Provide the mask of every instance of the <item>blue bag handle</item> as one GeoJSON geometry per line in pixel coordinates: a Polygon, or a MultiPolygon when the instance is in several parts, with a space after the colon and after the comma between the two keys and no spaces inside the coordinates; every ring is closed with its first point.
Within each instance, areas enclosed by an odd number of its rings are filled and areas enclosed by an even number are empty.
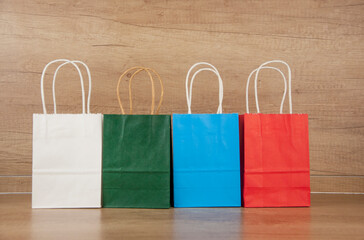
{"type": "Polygon", "coordinates": [[[188,110],[188,114],[191,114],[192,91],[193,82],[196,76],[199,72],[206,71],[210,71],[214,73],[217,75],[219,82],[219,104],[217,112],[217,114],[222,114],[223,91],[223,84],[222,79],[218,71],[212,64],[205,62],[199,62],[195,64],[189,69],[189,70],[186,77],[186,95],[188,110]],[[191,78],[190,89],[188,89],[189,78],[192,70],[199,65],[206,65],[210,66],[206,68],[202,68],[196,71],[191,78]]]}

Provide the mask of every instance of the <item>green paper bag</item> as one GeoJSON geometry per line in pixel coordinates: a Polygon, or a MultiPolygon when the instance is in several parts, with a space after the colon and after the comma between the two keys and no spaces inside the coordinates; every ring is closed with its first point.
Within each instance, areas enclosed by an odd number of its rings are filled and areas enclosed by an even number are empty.
{"type": "Polygon", "coordinates": [[[123,115],[113,115],[105,114],[103,125],[103,144],[102,189],[103,207],[128,208],[170,208],[170,162],[171,154],[170,125],[171,119],[170,115],[154,115],[154,82],[151,73],[154,73],[159,79],[161,86],[161,98],[156,113],[158,113],[163,97],[163,85],[159,76],[153,69],[137,67],[128,70],[120,77],[117,88],[119,104],[123,115]],[[150,78],[152,85],[152,104],[151,115],[126,115],[122,106],[119,94],[119,88],[121,80],[127,72],[136,70],[129,80],[129,89],[130,113],[132,113],[131,88],[132,79],[139,71],[146,71],[150,78]]]}

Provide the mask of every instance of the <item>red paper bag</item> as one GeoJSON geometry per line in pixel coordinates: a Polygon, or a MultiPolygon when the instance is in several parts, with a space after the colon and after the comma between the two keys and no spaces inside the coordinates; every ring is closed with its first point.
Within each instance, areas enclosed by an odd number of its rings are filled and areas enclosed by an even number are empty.
{"type": "Polygon", "coordinates": [[[241,149],[244,149],[241,154],[242,169],[243,203],[243,207],[291,207],[310,206],[310,180],[309,157],[308,118],[308,114],[292,114],[291,93],[291,73],[287,63],[277,60],[264,63],[250,74],[247,84],[246,100],[247,106],[247,114],[241,115],[240,119],[241,149]],[[285,90],[281,105],[280,114],[260,114],[257,93],[257,80],[260,69],[268,68],[273,69],[281,73],[285,82],[285,90]],[[285,75],[277,68],[265,66],[265,65],[274,62],[284,63],[288,68],[288,80],[289,92],[290,114],[282,114],[283,105],[287,89],[287,85],[285,75]],[[255,72],[255,95],[257,110],[258,114],[249,114],[248,101],[248,87],[250,78],[255,72]]]}

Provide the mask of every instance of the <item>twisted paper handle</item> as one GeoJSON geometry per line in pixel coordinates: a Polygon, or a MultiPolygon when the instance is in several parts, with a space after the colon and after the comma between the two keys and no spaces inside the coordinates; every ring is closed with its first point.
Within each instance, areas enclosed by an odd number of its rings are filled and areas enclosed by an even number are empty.
{"type": "Polygon", "coordinates": [[[130,114],[134,113],[133,112],[132,103],[132,96],[131,91],[132,91],[131,87],[133,78],[140,72],[142,71],[146,71],[150,79],[152,86],[152,96],[151,111],[151,115],[158,114],[159,111],[163,100],[164,92],[164,88],[163,83],[160,76],[154,69],[137,66],[138,67],[133,67],[126,70],[120,77],[118,81],[117,88],[117,95],[119,104],[122,114],[125,114],[124,108],[123,108],[120,96],[120,85],[121,81],[125,75],[131,71],[136,70],[132,75],[130,78],[129,83],[129,94],[130,110],[130,114]],[[151,72],[155,74],[159,80],[161,87],[161,94],[160,98],[159,103],[155,112],[154,113],[155,103],[155,95],[154,80],[152,75],[151,72]]]}
{"type": "Polygon", "coordinates": [[[212,64],[205,62],[199,62],[195,64],[189,69],[189,70],[186,77],[186,95],[188,111],[188,114],[191,114],[192,91],[192,88],[194,80],[197,74],[203,71],[210,71],[214,73],[218,78],[219,84],[219,105],[217,110],[217,114],[221,114],[222,112],[223,92],[223,83],[220,75],[217,69],[212,64]],[[194,73],[189,84],[189,78],[191,73],[195,67],[199,66],[202,65],[206,65],[209,67],[201,68],[194,73]]]}
{"type": "Polygon", "coordinates": [[[41,96],[44,114],[47,114],[46,105],[45,106],[44,87],[44,79],[46,72],[47,68],[51,65],[55,63],[62,63],[62,64],[58,66],[53,76],[53,88],[52,86],[53,94],[54,110],[54,114],[56,114],[56,102],[55,87],[56,77],[59,70],[65,65],[69,64],[73,65],[76,69],[80,77],[81,88],[82,98],[82,113],[84,114],[86,113],[85,108],[85,93],[84,88],[83,77],[81,72],[77,64],[76,63],[83,65],[87,71],[88,76],[89,80],[89,88],[87,106],[87,113],[90,113],[90,108],[91,86],[91,76],[90,71],[86,64],[84,62],[76,60],[61,59],[57,59],[48,63],[44,68],[41,77],[41,96]]]}
{"type": "Polygon", "coordinates": [[[249,113],[248,100],[248,87],[251,76],[255,73],[255,97],[256,103],[257,113],[260,113],[258,98],[257,83],[258,75],[261,69],[268,68],[273,69],[281,73],[282,76],[285,84],[285,89],[282,100],[280,109],[280,113],[282,114],[284,102],[287,90],[287,81],[285,75],[277,68],[266,66],[267,65],[271,63],[280,63],[286,66],[286,67],[288,71],[288,91],[289,111],[291,115],[292,113],[292,109],[291,78],[291,70],[289,66],[285,61],[279,60],[272,60],[266,62],[262,64],[249,75],[247,83],[246,94],[246,101],[247,113],[249,113]]]}

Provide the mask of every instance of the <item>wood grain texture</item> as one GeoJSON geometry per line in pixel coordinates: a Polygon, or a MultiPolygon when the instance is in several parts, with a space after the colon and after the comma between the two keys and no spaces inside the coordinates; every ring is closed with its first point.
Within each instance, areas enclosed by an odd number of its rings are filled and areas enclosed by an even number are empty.
{"type": "MultiPolygon", "coordinates": [[[[357,176],[353,177],[333,176],[328,176],[311,176],[311,192],[324,192],[357,193],[363,193],[364,183],[364,177],[357,176]]],[[[32,180],[31,176],[12,176],[10,177],[6,176],[2,176],[0,179],[0,193],[30,193],[32,190],[32,180]]]]}
{"type": "MultiPolygon", "coordinates": [[[[119,113],[115,89],[119,75],[129,67],[140,65],[155,68],[164,79],[165,95],[161,113],[186,113],[185,86],[185,76],[189,67],[197,61],[207,61],[215,65],[221,73],[224,83],[223,112],[245,113],[245,86],[247,77],[251,71],[265,61],[273,59],[286,60],[292,67],[293,112],[298,113],[308,113],[310,122],[310,148],[311,172],[313,176],[328,176],[325,184],[318,183],[321,189],[336,189],[336,185],[330,183],[331,176],[346,176],[359,177],[346,183],[359,185],[364,173],[363,157],[364,153],[364,41],[364,0],[301,1],[297,0],[229,1],[176,1],[113,1],[109,0],[101,1],[1,0],[0,8],[0,176],[31,176],[32,126],[32,113],[41,113],[40,88],[40,75],[45,64],[56,58],[78,59],[86,62],[91,70],[93,81],[91,111],[101,113],[119,113]]],[[[81,111],[81,99],[80,88],[76,73],[71,67],[61,70],[57,82],[57,111],[75,113],[81,111]]],[[[218,98],[218,83],[213,73],[200,73],[194,84],[192,110],[196,113],[216,113],[218,98]]],[[[258,84],[258,88],[261,112],[269,113],[278,112],[283,87],[283,83],[276,72],[264,71],[258,84]]],[[[145,75],[139,75],[133,83],[133,104],[136,113],[148,113],[151,99],[150,84],[145,75]]],[[[45,88],[48,112],[52,110],[51,93],[51,76],[47,75],[45,88]]],[[[127,77],[122,86],[121,94],[127,107],[127,77]]],[[[250,98],[252,112],[254,99],[251,93],[250,98]]]]}
{"type": "Polygon", "coordinates": [[[4,240],[51,239],[87,239],[91,240],[102,239],[194,239],[202,240],[207,239],[340,239],[362,239],[364,232],[363,224],[364,218],[364,195],[331,195],[313,194],[312,199],[312,206],[308,208],[209,208],[149,209],[31,209],[31,195],[0,195],[0,238],[4,240]]]}
{"type": "Polygon", "coordinates": [[[364,185],[364,177],[357,176],[353,177],[347,176],[328,176],[324,175],[326,176],[311,176],[311,191],[314,192],[329,192],[352,193],[363,193],[364,185]]]}
{"type": "Polygon", "coordinates": [[[32,190],[32,180],[31,176],[3,176],[1,177],[0,178],[0,193],[19,193],[23,192],[30,193],[32,190]]]}

